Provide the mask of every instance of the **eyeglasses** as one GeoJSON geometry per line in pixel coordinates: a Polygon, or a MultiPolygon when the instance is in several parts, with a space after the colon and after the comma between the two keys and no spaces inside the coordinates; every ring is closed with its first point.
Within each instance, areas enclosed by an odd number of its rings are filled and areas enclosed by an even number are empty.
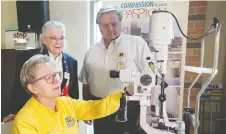
{"type": "Polygon", "coordinates": [[[115,22],[111,24],[102,24],[100,25],[104,27],[102,28],[109,29],[110,27],[114,28],[118,27],[120,23],[119,22],[115,22]]]}
{"type": "Polygon", "coordinates": [[[50,39],[51,40],[56,41],[60,40],[58,41],[63,41],[67,38],[66,37],[62,37],[58,38],[56,36],[52,36],[48,37],[45,36],[45,37],[50,39]]]}
{"type": "Polygon", "coordinates": [[[40,80],[44,79],[48,84],[52,84],[55,80],[61,80],[63,76],[63,73],[61,72],[57,72],[51,75],[47,75],[37,79],[32,82],[33,83],[34,83],[40,80]]]}

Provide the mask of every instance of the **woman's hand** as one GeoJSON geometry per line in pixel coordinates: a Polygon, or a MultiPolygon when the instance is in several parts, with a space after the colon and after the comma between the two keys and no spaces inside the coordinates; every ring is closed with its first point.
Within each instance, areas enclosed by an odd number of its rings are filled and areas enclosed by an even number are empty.
{"type": "Polygon", "coordinates": [[[127,86],[126,87],[126,91],[131,95],[133,95],[134,89],[134,84],[132,83],[127,86]]]}
{"type": "Polygon", "coordinates": [[[10,121],[14,120],[14,119],[16,115],[12,114],[9,114],[9,115],[3,118],[3,122],[5,122],[5,123],[10,121]]]}
{"type": "Polygon", "coordinates": [[[92,121],[90,120],[85,120],[84,123],[88,125],[92,125],[92,121]]]}

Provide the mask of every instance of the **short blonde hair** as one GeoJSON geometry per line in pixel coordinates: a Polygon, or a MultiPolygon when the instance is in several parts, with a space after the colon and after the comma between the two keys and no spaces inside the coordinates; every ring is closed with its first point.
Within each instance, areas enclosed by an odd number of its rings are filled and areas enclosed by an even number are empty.
{"type": "Polygon", "coordinates": [[[32,94],[27,88],[28,84],[30,84],[34,82],[36,78],[36,71],[38,68],[40,64],[47,63],[53,63],[54,66],[56,66],[53,61],[49,56],[45,55],[38,54],[33,56],[25,62],[21,70],[20,75],[20,81],[22,86],[28,93],[32,94]]]}

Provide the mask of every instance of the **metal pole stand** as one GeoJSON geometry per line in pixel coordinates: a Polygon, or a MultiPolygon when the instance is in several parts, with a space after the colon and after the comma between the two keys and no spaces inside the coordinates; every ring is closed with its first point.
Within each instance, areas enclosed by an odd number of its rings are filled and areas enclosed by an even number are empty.
{"type": "MultiPolygon", "coordinates": [[[[204,74],[210,74],[210,75],[208,79],[202,87],[198,94],[196,99],[195,118],[194,128],[195,134],[198,134],[199,122],[200,105],[200,101],[202,93],[206,90],[207,87],[213,79],[214,78],[218,71],[218,62],[219,50],[219,46],[220,32],[221,26],[216,18],[214,18],[214,28],[212,29],[203,37],[201,45],[201,63],[200,67],[190,66],[185,66],[185,71],[197,73],[198,75],[191,85],[190,86],[188,90],[188,101],[187,106],[185,109],[184,115],[185,123],[185,124],[189,125],[185,128],[189,129],[192,122],[192,110],[190,106],[190,96],[191,90],[194,85],[203,73],[204,74]],[[206,36],[213,33],[215,33],[215,44],[214,51],[213,68],[207,68],[203,67],[204,51],[204,47],[206,36]]],[[[186,134],[188,134],[190,130],[186,130],[186,134]]]]}

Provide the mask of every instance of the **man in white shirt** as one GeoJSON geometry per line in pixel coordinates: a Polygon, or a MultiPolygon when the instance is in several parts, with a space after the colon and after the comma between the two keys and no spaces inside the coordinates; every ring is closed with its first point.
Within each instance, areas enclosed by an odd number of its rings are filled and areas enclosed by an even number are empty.
{"type": "MultiPolygon", "coordinates": [[[[141,72],[149,68],[146,59],[151,56],[150,50],[147,44],[141,37],[129,35],[121,33],[121,26],[122,14],[117,8],[113,7],[103,7],[98,13],[96,22],[99,26],[101,33],[103,37],[100,42],[90,47],[85,56],[83,65],[82,69],[80,73],[79,79],[83,84],[83,99],[88,100],[95,100],[100,99],[105,97],[114,91],[122,89],[124,85],[119,79],[115,78],[110,78],[110,70],[130,70],[134,72],[141,72]]],[[[124,123],[120,123],[115,121],[115,114],[114,114],[102,119],[94,120],[94,134],[122,134],[127,131],[130,134],[135,134],[137,130],[137,121],[139,113],[139,102],[128,102],[128,121],[124,123]]],[[[88,125],[89,123],[87,120],[86,122],[88,125]]]]}

